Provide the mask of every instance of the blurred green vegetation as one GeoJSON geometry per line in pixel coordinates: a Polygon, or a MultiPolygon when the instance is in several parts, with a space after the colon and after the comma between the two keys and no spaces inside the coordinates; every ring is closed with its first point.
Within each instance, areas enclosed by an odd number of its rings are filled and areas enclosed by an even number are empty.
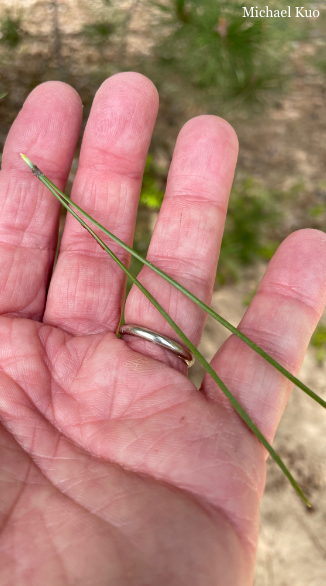
{"type": "MultiPolygon", "coordinates": [[[[261,102],[269,98],[272,91],[279,91],[287,80],[289,71],[287,60],[291,52],[293,41],[302,41],[308,37],[309,26],[298,23],[294,27],[291,18],[243,18],[243,3],[234,0],[230,2],[211,0],[170,0],[170,2],[160,1],[154,3],[163,14],[156,29],[157,37],[154,49],[157,64],[165,68],[167,74],[173,72],[195,89],[204,91],[200,92],[210,105],[218,100],[218,104],[236,98],[237,103],[245,104],[261,102]],[[219,91],[218,99],[216,93],[217,87],[219,91]]],[[[282,2],[275,1],[268,4],[274,9],[284,9],[282,2]]],[[[291,0],[286,4],[294,7],[295,3],[291,0]]]]}
{"type": "Polygon", "coordinates": [[[106,41],[113,33],[115,29],[114,25],[109,21],[99,21],[101,22],[96,22],[92,24],[86,24],[83,26],[81,34],[87,39],[88,39],[90,43],[96,44],[101,44],[106,41]]]}
{"type": "Polygon", "coordinates": [[[280,206],[284,194],[267,190],[260,182],[251,177],[247,177],[234,186],[231,192],[221,249],[217,275],[219,283],[236,281],[239,276],[240,267],[252,264],[259,259],[270,260],[280,243],[277,239],[273,238],[274,227],[282,222],[283,216],[280,206]]]}
{"type": "MultiPolygon", "coordinates": [[[[173,100],[181,100],[190,92],[187,98],[196,103],[200,102],[213,110],[240,106],[244,108],[268,102],[273,92],[279,94],[288,81],[291,66],[289,59],[293,50],[293,43],[308,40],[313,24],[306,20],[287,18],[243,18],[244,4],[238,0],[227,1],[205,0],[147,0],[131,2],[129,7],[122,8],[119,2],[102,0],[102,3],[88,4],[88,22],[82,25],[77,33],[65,33],[57,29],[49,35],[34,35],[24,29],[24,23],[32,11],[25,8],[6,10],[0,16],[0,43],[11,50],[17,49],[23,42],[32,44],[34,39],[47,45],[48,58],[53,50],[53,34],[60,35],[63,50],[62,58],[66,70],[64,74],[73,80],[78,60],[73,43],[77,38],[80,42],[80,49],[92,46],[99,50],[97,69],[97,82],[101,83],[110,72],[132,69],[142,72],[153,80],[159,90],[170,95],[173,100]],[[150,55],[137,51],[132,54],[126,52],[126,38],[132,18],[138,4],[144,5],[152,16],[151,26],[144,36],[150,44],[150,55]],[[104,48],[110,48],[111,54],[104,54],[104,48]]],[[[49,10],[43,17],[52,26],[54,6],[58,12],[62,5],[56,1],[47,3],[49,10]]],[[[280,0],[273,0],[269,4],[272,9],[285,9],[280,0]]],[[[295,0],[288,0],[287,4],[294,10],[295,0]]],[[[80,76],[84,73],[80,64],[80,76]]],[[[55,68],[51,73],[52,79],[55,74],[55,68]]],[[[27,45],[23,51],[29,53],[27,45]]],[[[56,73],[62,76],[58,68],[56,73]]]]}
{"type": "Polygon", "coordinates": [[[315,350],[315,354],[318,365],[321,366],[323,365],[326,357],[326,328],[323,324],[318,324],[314,332],[310,343],[315,350]]]}
{"type": "Polygon", "coordinates": [[[4,16],[0,21],[0,43],[7,46],[11,49],[15,49],[21,42],[23,38],[23,34],[21,26],[22,22],[22,17],[21,15],[17,17],[13,16],[9,9],[7,10],[4,16]]]}
{"type": "Polygon", "coordinates": [[[162,180],[165,182],[166,177],[155,163],[153,156],[149,154],[146,161],[144,172],[140,198],[140,205],[152,210],[159,210],[163,201],[164,193],[161,186],[162,180]]]}

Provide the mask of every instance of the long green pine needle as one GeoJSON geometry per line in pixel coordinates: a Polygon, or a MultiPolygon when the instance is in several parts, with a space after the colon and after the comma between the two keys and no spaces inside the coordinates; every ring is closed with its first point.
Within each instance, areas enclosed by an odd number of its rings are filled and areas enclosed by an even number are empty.
{"type": "Polygon", "coordinates": [[[111,257],[151,302],[171,326],[174,330],[203,366],[208,373],[218,385],[229,400],[237,412],[267,450],[286,476],[296,491],[309,508],[311,504],[294,478],[280,457],[232,394],[214,370],[198,350],[162,307],[142,284],[130,272],[125,266],[104,242],[100,238],[70,207],[70,199],[68,203],[62,198],[58,192],[58,188],[51,186],[49,180],[44,182],[45,176],[25,155],[21,155],[36,176],[45,184],[61,203],[75,218],[93,237],[99,244],[111,257]]]}
{"type": "MultiPolygon", "coordinates": [[[[145,259],[134,250],[109,231],[87,213],[69,198],[43,174],[38,177],[54,195],[58,194],[67,204],[72,206],[82,214],[102,231],[141,262],[150,268],[184,294],[226,328],[249,346],[299,388],[326,409],[326,402],[306,385],[292,374],[256,344],[226,320],[171,277],[165,273],[149,261],[145,259]]],[[[21,154],[21,156],[28,166],[33,170],[35,166],[25,155],[21,154]]]]}

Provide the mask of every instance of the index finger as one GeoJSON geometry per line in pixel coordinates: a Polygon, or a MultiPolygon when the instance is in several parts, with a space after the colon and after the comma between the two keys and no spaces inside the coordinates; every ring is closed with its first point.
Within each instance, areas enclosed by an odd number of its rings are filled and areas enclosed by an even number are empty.
{"type": "Polygon", "coordinates": [[[57,240],[60,205],[47,188],[34,177],[20,156],[21,151],[30,157],[61,189],[65,188],[80,130],[82,117],[82,104],[77,92],[70,86],[62,82],[52,81],[37,86],[27,98],[9,133],[4,147],[0,177],[1,204],[0,209],[0,314],[13,315],[40,320],[43,314],[48,280],[54,257],[57,240]]]}

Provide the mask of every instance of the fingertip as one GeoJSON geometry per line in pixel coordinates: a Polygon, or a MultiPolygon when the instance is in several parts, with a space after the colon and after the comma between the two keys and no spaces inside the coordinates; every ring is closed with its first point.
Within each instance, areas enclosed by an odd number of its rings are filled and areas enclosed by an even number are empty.
{"type": "Polygon", "coordinates": [[[293,257],[293,260],[300,264],[307,264],[310,266],[315,263],[319,266],[326,265],[326,234],[321,230],[310,228],[302,228],[290,234],[282,241],[275,254],[271,262],[275,262],[275,258],[278,263],[280,258],[288,259],[293,257]]]}
{"type": "Polygon", "coordinates": [[[288,235],[284,241],[302,242],[302,238],[313,245],[317,243],[326,243],[326,235],[324,231],[318,229],[310,228],[303,228],[293,232],[289,235],[288,235]]]}
{"type": "Polygon", "coordinates": [[[112,160],[111,166],[116,174],[131,175],[137,179],[142,175],[157,114],[158,106],[158,94],[154,85],[146,76],[133,72],[122,72],[114,75],[105,80],[96,93],[93,101],[89,118],[85,129],[79,162],[79,170],[90,171],[94,172],[95,167],[102,170],[105,175],[110,168],[107,161],[112,160]]]}
{"type": "Polygon", "coordinates": [[[58,81],[47,81],[35,87],[26,99],[22,108],[12,126],[7,137],[3,152],[2,165],[2,170],[9,171],[20,169],[19,156],[20,152],[27,153],[36,164],[43,164],[45,174],[54,172],[53,178],[58,175],[58,168],[70,166],[78,138],[82,119],[82,102],[76,90],[66,83],[58,81]]]}
{"type": "Polygon", "coordinates": [[[159,101],[159,96],[157,88],[150,79],[141,73],[131,71],[129,72],[120,72],[111,76],[104,81],[96,93],[96,97],[101,95],[104,92],[116,90],[118,85],[124,91],[128,89],[134,92],[135,91],[140,93],[152,103],[154,108],[158,109],[159,101]]]}
{"type": "Polygon", "coordinates": [[[277,293],[292,299],[297,299],[308,308],[312,309],[318,320],[325,307],[326,299],[326,235],[320,230],[307,228],[293,232],[281,243],[269,264],[265,275],[258,289],[259,293],[277,293]]]}
{"type": "Polygon", "coordinates": [[[26,100],[24,105],[33,100],[39,100],[42,94],[42,99],[46,98],[47,100],[56,101],[61,104],[68,101],[72,103],[73,106],[83,108],[82,101],[77,91],[70,85],[64,82],[60,81],[47,81],[40,84],[33,89],[28,96],[26,100]]]}
{"type": "Polygon", "coordinates": [[[238,155],[238,138],[232,126],[225,120],[213,115],[202,115],[193,118],[186,122],[179,133],[173,155],[169,178],[174,174],[178,175],[182,173],[191,176],[193,185],[197,175],[198,189],[202,190],[204,185],[210,186],[210,191],[216,193],[216,185],[219,185],[219,192],[228,198],[232,183],[238,155]],[[203,176],[205,180],[203,184],[203,176]]]}
{"type": "Polygon", "coordinates": [[[197,116],[187,121],[182,128],[179,134],[181,136],[188,134],[194,135],[194,138],[206,136],[217,140],[222,143],[227,144],[235,153],[237,155],[239,148],[239,143],[237,135],[231,124],[224,119],[214,115],[207,114],[203,115],[197,116]]]}

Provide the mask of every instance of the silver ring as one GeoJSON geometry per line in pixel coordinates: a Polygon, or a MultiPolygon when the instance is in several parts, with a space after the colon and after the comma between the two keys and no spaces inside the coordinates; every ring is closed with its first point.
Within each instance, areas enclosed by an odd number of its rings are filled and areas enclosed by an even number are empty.
{"type": "Polygon", "coordinates": [[[120,327],[119,332],[121,335],[126,334],[142,338],[146,340],[151,342],[171,351],[180,358],[190,367],[194,364],[195,359],[192,353],[189,349],[184,347],[177,342],[166,337],[158,333],[148,329],[136,325],[130,324],[126,324],[120,327]]]}

